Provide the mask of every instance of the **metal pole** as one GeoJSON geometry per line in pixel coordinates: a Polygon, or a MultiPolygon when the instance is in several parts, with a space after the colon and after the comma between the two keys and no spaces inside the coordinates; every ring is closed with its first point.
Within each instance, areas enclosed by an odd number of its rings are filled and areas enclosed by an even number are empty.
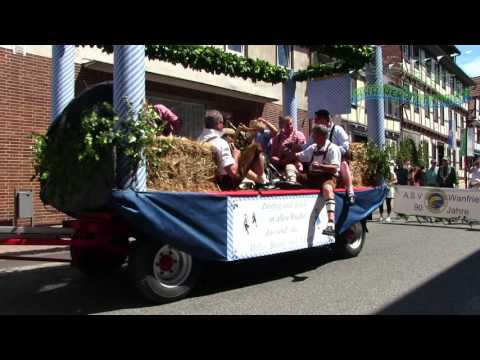
{"type": "MultiPolygon", "coordinates": [[[[128,102],[132,106],[131,110],[135,116],[141,109],[144,103],[145,95],[145,45],[114,45],[114,88],[113,92],[114,98],[114,108],[120,119],[119,122],[128,121],[128,115],[129,111],[128,102]]],[[[129,163],[129,159],[118,153],[117,162],[117,186],[121,189],[131,189],[137,191],[146,191],[146,165],[140,166],[136,169],[135,174],[129,163]]]]}
{"type": "Polygon", "coordinates": [[[52,45],[52,100],[51,105],[52,117],[52,121],[54,120],[59,116],[74,97],[75,89],[75,64],[74,60],[75,52],[75,45],[52,45]]]}
{"type": "Polygon", "coordinates": [[[283,100],[283,115],[292,117],[294,121],[294,128],[298,130],[297,119],[297,109],[296,86],[296,81],[292,80],[293,70],[290,70],[289,79],[284,82],[282,90],[283,100]]]}

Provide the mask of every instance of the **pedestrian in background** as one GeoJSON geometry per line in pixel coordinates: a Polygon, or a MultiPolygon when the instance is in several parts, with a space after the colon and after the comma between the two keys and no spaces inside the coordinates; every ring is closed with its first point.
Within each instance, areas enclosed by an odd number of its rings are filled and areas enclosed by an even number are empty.
{"type": "Polygon", "coordinates": [[[413,174],[413,185],[416,186],[424,186],[425,184],[425,176],[424,165],[421,163],[415,166],[415,170],[413,174]]]}
{"type": "Polygon", "coordinates": [[[379,208],[380,216],[379,222],[382,223],[385,221],[387,223],[391,223],[392,200],[394,199],[395,188],[394,187],[397,183],[397,177],[394,170],[395,162],[392,160],[390,163],[390,179],[386,181],[387,189],[387,194],[385,199],[387,210],[387,218],[384,220],[383,216],[384,210],[383,202],[379,208]]]}
{"type": "Polygon", "coordinates": [[[480,190],[480,157],[474,161],[473,167],[470,169],[469,180],[469,184],[470,188],[477,190],[480,190]]]}
{"type": "Polygon", "coordinates": [[[437,181],[438,172],[437,163],[435,159],[431,159],[431,167],[426,171],[425,176],[425,186],[434,187],[438,187],[438,179],[437,181]]]}
{"type": "Polygon", "coordinates": [[[437,179],[438,182],[440,187],[453,188],[458,185],[458,177],[455,168],[450,166],[449,164],[449,160],[444,158],[443,160],[442,158],[442,165],[439,167],[437,179]]]}

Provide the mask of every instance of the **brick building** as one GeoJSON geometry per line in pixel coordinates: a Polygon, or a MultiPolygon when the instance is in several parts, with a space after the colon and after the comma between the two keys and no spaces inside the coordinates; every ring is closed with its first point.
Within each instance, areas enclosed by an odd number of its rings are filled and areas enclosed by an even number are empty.
{"type": "MultiPolygon", "coordinates": [[[[65,215],[48,206],[44,206],[39,197],[39,181],[30,181],[33,175],[32,156],[32,132],[45,133],[51,121],[51,45],[0,45],[0,225],[11,225],[15,218],[15,195],[17,191],[32,190],[34,194],[34,225],[59,223],[65,219],[65,215]]],[[[186,69],[181,66],[158,61],[146,60],[146,93],[149,100],[169,106],[184,120],[183,135],[193,137],[197,136],[203,127],[203,115],[206,109],[215,108],[231,115],[234,122],[245,122],[255,117],[262,116],[275,123],[282,112],[282,84],[274,85],[218,75],[214,75],[186,69]]],[[[272,63],[296,69],[304,68],[309,65],[310,58],[308,50],[296,46],[282,45],[213,45],[223,48],[227,51],[268,61],[272,63]]],[[[113,55],[108,55],[95,48],[84,47],[76,49],[76,93],[96,83],[112,79],[113,67],[113,55]]],[[[305,95],[305,83],[298,83],[297,88],[298,110],[298,126],[308,133],[307,102],[305,95]]],[[[19,219],[18,224],[29,224],[31,220],[19,219]]]]}

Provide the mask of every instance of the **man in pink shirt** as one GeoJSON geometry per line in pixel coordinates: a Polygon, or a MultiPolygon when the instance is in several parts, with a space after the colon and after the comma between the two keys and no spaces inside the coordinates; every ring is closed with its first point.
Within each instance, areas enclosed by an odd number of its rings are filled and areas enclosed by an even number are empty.
{"type": "Polygon", "coordinates": [[[157,112],[162,120],[166,122],[166,127],[164,131],[163,135],[178,134],[181,126],[181,122],[178,116],[165,106],[161,104],[158,104],[153,107],[157,112]]]}
{"type": "Polygon", "coordinates": [[[287,179],[292,182],[296,182],[296,172],[290,171],[292,164],[300,173],[303,169],[301,163],[296,160],[295,155],[297,152],[301,151],[306,141],[305,135],[300,131],[293,128],[293,120],[290,116],[279,118],[279,126],[282,130],[272,139],[271,156],[270,162],[281,171],[287,170],[287,179]]]}

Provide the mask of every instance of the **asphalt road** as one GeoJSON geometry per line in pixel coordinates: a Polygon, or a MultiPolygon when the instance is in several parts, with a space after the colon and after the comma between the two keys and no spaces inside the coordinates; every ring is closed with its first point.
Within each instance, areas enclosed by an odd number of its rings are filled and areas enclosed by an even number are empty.
{"type": "MultiPolygon", "coordinates": [[[[235,263],[215,264],[208,267],[200,285],[189,298],[174,303],[157,306],[146,303],[130,288],[124,268],[111,276],[90,280],[69,266],[51,263],[48,267],[32,268],[30,263],[22,269],[23,263],[0,260],[0,314],[370,314],[480,314],[480,232],[459,228],[370,223],[367,244],[358,258],[337,261],[327,249],[317,249],[235,263]]],[[[67,253],[52,255],[68,257],[67,253]]]]}

